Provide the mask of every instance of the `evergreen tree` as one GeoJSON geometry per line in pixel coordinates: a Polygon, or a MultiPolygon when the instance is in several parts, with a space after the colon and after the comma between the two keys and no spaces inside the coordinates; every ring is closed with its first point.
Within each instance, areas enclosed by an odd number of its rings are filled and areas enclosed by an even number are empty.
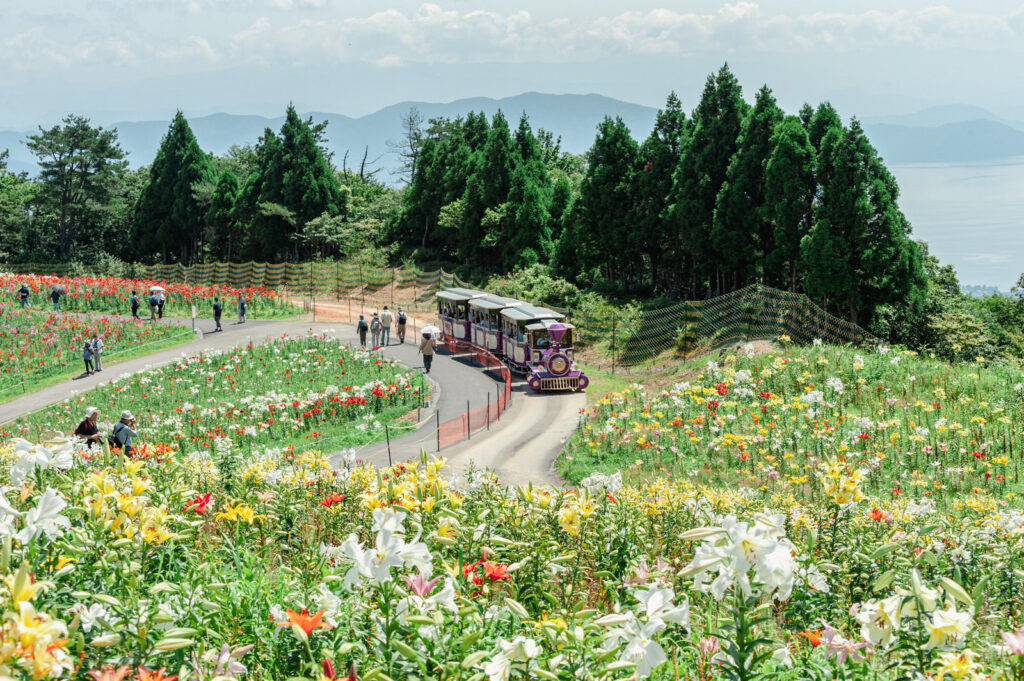
{"type": "Polygon", "coordinates": [[[531,265],[541,261],[547,262],[553,250],[549,210],[552,192],[548,172],[543,160],[539,143],[533,134],[525,113],[521,118],[514,140],[515,151],[513,172],[506,210],[511,222],[503,240],[505,269],[510,269],[531,265]]]}
{"type": "Polygon", "coordinates": [[[212,197],[206,216],[207,229],[206,236],[215,253],[227,261],[232,261],[236,244],[239,234],[239,225],[235,208],[235,204],[240,190],[238,179],[229,167],[221,174],[212,197]]]}
{"type": "Polygon", "coordinates": [[[150,170],[150,178],[140,197],[136,208],[135,221],[138,240],[144,244],[158,244],[166,259],[177,246],[181,263],[188,263],[199,246],[204,230],[206,207],[196,196],[197,186],[211,184],[217,179],[211,160],[201,149],[184,115],[178,110],[162,142],[150,170]]]}
{"type": "Polygon", "coordinates": [[[692,115],[693,134],[687,138],[673,181],[673,188],[667,213],[670,233],[687,255],[688,262],[682,264],[691,272],[691,296],[699,285],[707,291],[721,291],[721,252],[711,238],[717,196],[726,178],[729,163],[736,151],[746,106],[742,99],[740,86],[726,63],[717,74],[708,77],[700,102],[692,115]]]}
{"type": "Polygon", "coordinates": [[[676,263],[680,262],[683,256],[672,234],[667,231],[668,222],[663,218],[667,208],[667,201],[672,189],[673,175],[679,163],[686,130],[686,119],[680,100],[672,91],[667,98],[665,108],[658,112],[653,130],[639,149],[639,170],[635,175],[634,234],[641,242],[639,246],[648,259],[651,288],[656,290],[659,281],[668,286],[677,273],[676,263]]]}
{"type": "Polygon", "coordinates": [[[736,289],[760,277],[764,257],[774,249],[773,224],[765,196],[765,166],[772,152],[772,136],[782,115],[769,88],[764,85],[757,93],[754,106],[744,121],[737,151],[728,167],[727,178],[717,198],[712,237],[721,257],[720,262],[725,275],[726,289],[736,289]]]}
{"type": "Polygon", "coordinates": [[[626,125],[619,116],[614,119],[606,117],[598,127],[598,133],[588,155],[590,164],[583,180],[570,229],[563,230],[560,262],[572,267],[575,276],[597,267],[601,269],[606,279],[627,283],[627,278],[636,274],[637,255],[630,247],[631,216],[633,203],[633,181],[639,150],[626,125]],[[572,262],[568,262],[571,248],[576,249],[572,262]]]}
{"type": "Polygon", "coordinates": [[[815,225],[802,242],[802,253],[807,269],[805,287],[828,304],[845,309],[852,323],[869,323],[875,306],[907,296],[916,297],[924,282],[920,251],[909,238],[909,225],[895,203],[898,193],[894,182],[865,136],[858,121],[853,120],[849,129],[831,127],[822,140],[822,149],[819,159],[820,200],[816,206],[815,225]]]}
{"type": "MultiPolygon", "coordinates": [[[[809,138],[816,151],[820,152],[824,138],[831,129],[842,127],[841,119],[838,113],[830,103],[826,101],[820,104],[805,124],[808,130],[809,138]]],[[[801,109],[801,118],[807,114],[801,109]]]]}
{"type": "Polygon", "coordinates": [[[339,183],[322,152],[309,122],[301,120],[293,106],[289,105],[286,112],[286,118],[281,130],[281,189],[272,193],[280,195],[280,203],[293,217],[293,233],[288,236],[294,245],[296,261],[299,257],[297,238],[306,222],[323,214],[333,216],[340,213],[342,205],[339,183]]]}
{"type": "Polygon", "coordinates": [[[493,117],[483,155],[482,163],[478,170],[483,188],[483,202],[485,207],[493,208],[505,202],[509,193],[513,163],[513,144],[507,121],[500,110],[493,117]]]}
{"type": "Polygon", "coordinates": [[[776,128],[772,142],[772,152],[766,165],[765,176],[765,197],[770,219],[774,221],[773,248],[767,255],[765,280],[772,285],[788,286],[790,291],[796,291],[800,266],[800,246],[803,238],[810,230],[813,219],[813,204],[816,190],[815,175],[815,151],[799,118],[788,115],[776,128]]]}

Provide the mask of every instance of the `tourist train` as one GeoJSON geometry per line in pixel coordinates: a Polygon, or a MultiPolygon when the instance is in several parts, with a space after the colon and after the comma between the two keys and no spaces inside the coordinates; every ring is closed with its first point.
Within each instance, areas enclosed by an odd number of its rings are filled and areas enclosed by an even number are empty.
{"type": "Polygon", "coordinates": [[[504,362],[513,371],[526,375],[528,385],[532,391],[584,390],[590,381],[574,362],[574,346],[575,326],[565,321],[562,313],[518,300],[464,288],[449,288],[437,292],[438,314],[443,340],[462,342],[487,351],[504,362]]]}

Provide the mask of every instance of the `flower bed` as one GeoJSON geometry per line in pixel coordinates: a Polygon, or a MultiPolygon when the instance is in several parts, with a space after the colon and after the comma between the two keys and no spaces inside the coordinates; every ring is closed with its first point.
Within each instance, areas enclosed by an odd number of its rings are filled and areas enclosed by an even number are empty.
{"type": "Polygon", "coordinates": [[[193,339],[191,330],[169,325],[153,325],[106,316],[70,315],[22,310],[17,303],[0,303],[0,399],[6,399],[21,392],[23,381],[29,391],[36,388],[39,382],[58,377],[70,377],[84,371],[82,345],[96,333],[103,337],[104,347],[103,358],[109,362],[121,357],[171,346],[193,339]]]}
{"type": "Polygon", "coordinates": [[[71,277],[47,275],[0,273],[0,297],[8,301],[16,301],[18,291],[23,283],[31,290],[30,301],[35,308],[50,309],[53,304],[49,297],[54,285],[62,286],[66,294],[61,299],[61,309],[66,311],[129,315],[131,291],[137,291],[140,302],[139,317],[148,318],[150,314],[148,300],[151,285],[165,288],[164,316],[191,317],[191,306],[196,305],[198,317],[212,317],[213,298],[218,295],[224,303],[224,319],[230,319],[237,315],[238,296],[243,294],[247,302],[247,316],[251,319],[263,319],[289,317],[302,312],[298,307],[281,297],[275,291],[262,286],[239,288],[224,286],[199,285],[143,279],[128,279],[112,277],[71,277]]]}
{"type": "MultiPolygon", "coordinates": [[[[226,353],[212,352],[182,358],[172,364],[121,378],[15,421],[7,427],[10,433],[32,437],[61,423],[60,430],[71,431],[81,419],[87,406],[99,407],[104,419],[116,420],[124,409],[132,411],[136,418],[144,453],[209,451],[216,448],[241,450],[273,444],[279,446],[328,440],[335,451],[384,438],[383,425],[415,408],[420,398],[421,382],[419,376],[373,354],[339,345],[338,341],[312,335],[304,338],[285,338],[262,345],[242,347],[226,353]]],[[[101,423],[101,430],[109,433],[112,425],[101,423]]]]}
{"type": "Polygon", "coordinates": [[[864,468],[864,489],[879,496],[935,495],[946,502],[987,495],[1014,502],[1020,492],[1024,432],[1024,376],[1016,363],[955,365],[892,350],[869,352],[817,346],[806,348],[789,347],[777,354],[732,357],[694,369],[690,380],[651,394],[638,387],[606,396],[586,412],[581,429],[570,442],[558,464],[564,475],[575,482],[594,470],[607,473],[621,468],[628,477],[670,475],[818,501],[822,491],[810,483],[815,468],[827,457],[836,456],[846,465],[864,468]]]}
{"type": "Polygon", "coordinates": [[[829,490],[840,488],[860,498],[859,476],[823,464],[810,483],[823,486],[820,504],[774,503],[759,493],[701,487],[683,479],[624,486],[618,476],[593,475],[576,490],[504,489],[487,475],[473,474],[462,484],[445,481],[440,460],[401,464],[382,470],[349,464],[332,471],[319,451],[267,450],[253,453],[242,467],[223,449],[204,455],[127,460],[111,455],[87,457],[58,439],[41,445],[18,440],[0,450],[0,464],[15,487],[0,489],[0,533],[6,543],[0,562],[9,587],[0,594],[5,616],[0,638],[4,674],[15,678],[82,677],[91,669],[97,678],[162,678],[345,679],[434,679],[797,679],[1010,678],[1023,661],[1018,606],[1020,580],[1013,568],[1024,556],[1024,514],[994,505],[970,505],[947,515],[924,497],[833,502],[829,490]]]}

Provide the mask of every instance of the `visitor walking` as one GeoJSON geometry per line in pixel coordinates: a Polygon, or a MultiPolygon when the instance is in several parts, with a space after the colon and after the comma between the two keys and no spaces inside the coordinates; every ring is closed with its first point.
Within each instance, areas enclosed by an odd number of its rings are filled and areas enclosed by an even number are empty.
{"type": "Polygon", "coordinates": [[[396,324],[396,333],[401,344],[404,344],[405,335],[406,333],[407,317],[403,309],[399,308],[398,310],[396,324]]]}
{"type": "Polygon", "coordinates": [[[215,296],[213,304],[213,315],[216,326],[215,332],[220,332],[223,330],[221,326],[222,306],[219,297],[215,296]]]}
{"type": "Polygon", "coordinates": [[[29,299],[30,291],[26,284],[22,283],[18,291],[18,295],[22,310],[23,309],[30,306],[29,299]]]}
{"type": "Polygon", "coordinates": [[[361,347],[366,348],[366,340],[367,332],[369,328],[364,318],[364,315],[360,314],[356,329],[359,336],[361,347]]]}
{"type": "Polygon", "coordinates": [[[162,316],[164,305],[164,295],[162,291],[157,291],[157,301],[158,319],[162,320],[162,316]]]}
{"type": "Polygon", "coordinates": [[[418,352],[423,355],[425,371],[428,375],[430,373],[433,357],[435,353],[436,342],[430,333],[424,333],[420,341],[418,352]]]}
{"type": "Polygon", "coordinates": [[[243,294],[239,294],[238,303],[238,324],[246,323],[247,302],[243,294]]]}
{"type": "Polygon", "coordinates": [[[393,316],[387,305],[384,307],[380,317],[383,328],[382,329],[381,340],[383,345],[387,346],[390,342],[390,331],[393,320],[393,316]]]}
{"type": "Polygon", "coordinates": [[[93,370],[98,373],[102,371],[102,354],[104,346],[103,339],[97,335],[99,334],[94,334],[91,342],[95,369],[93,370]]]}
{"type": "Polygon", "coordinates": [[[140,302],[136,291],[132,290],[130,301],[131,312],[133,319],[138,320],[140,319],[138,315],[138,310],[140,306],[140,302]]]}
{"type": "Polygon", "coordinates": [[[50,297],[53,303],[53,312],[60,312],[59,306],[59,302],[61,297],[61,290],[55,287],[51,291],[50,297]]]}
{"type": "Polygon", "coordinates": [[[87,376],[93,374],[93,353],[91,341],[86,340],[82,348],[84,365],[85,365],[85,375],[87,376]]]}
{"type": "Polygon", "coordinates": [[[108,445],[112,448],[119,448],[125,456],[134,456],[133,440],[139,436],[135,429],[135,418],[130,411],[125,410],[121,414],[121,420],[115,425],[108,439],[108,445]]]}
{"type": "Polygon", "coordinates": [[[99,415],[99,410],[94,407],[88,407],[85,412],[85,418],[78,426],[73,434],[79,437],[86,444],[87,448],[91,449],[94,443],[98,445],[101,444],[101,438],[98,432],[98,427],[97,423],[99,415]]]}
{"type": "Polygon", "coordinates": [[[157,297],[155,293],[151,293],[148,301],[151,309],[151,314],[150,321],[155,321],[157,318],[157,311],[158,301],[157,297]]]}
{"type": "Polygon", "coordinates": [[[372,347],[376,348],[380,346],[380,342],[383,325],[377,312],[374,312],[370,324],[370,329],[372,337],[372,347]]]}

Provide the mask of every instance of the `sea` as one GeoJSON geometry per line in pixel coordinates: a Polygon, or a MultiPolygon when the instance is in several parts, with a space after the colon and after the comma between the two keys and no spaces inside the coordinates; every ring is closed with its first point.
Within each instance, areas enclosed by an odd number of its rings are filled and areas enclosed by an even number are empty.
{"type": "Polygon", "coordinates": [[[911,223],[914,237],[928,242],[930,252],[938,257],[943,264],[953,264],[962,285],[994,286],[1007,293],[1024,271],[1024,156],[997,161],[965,163],[936,163],[888,165],[900,187],[900,206],[911,223]]]}

